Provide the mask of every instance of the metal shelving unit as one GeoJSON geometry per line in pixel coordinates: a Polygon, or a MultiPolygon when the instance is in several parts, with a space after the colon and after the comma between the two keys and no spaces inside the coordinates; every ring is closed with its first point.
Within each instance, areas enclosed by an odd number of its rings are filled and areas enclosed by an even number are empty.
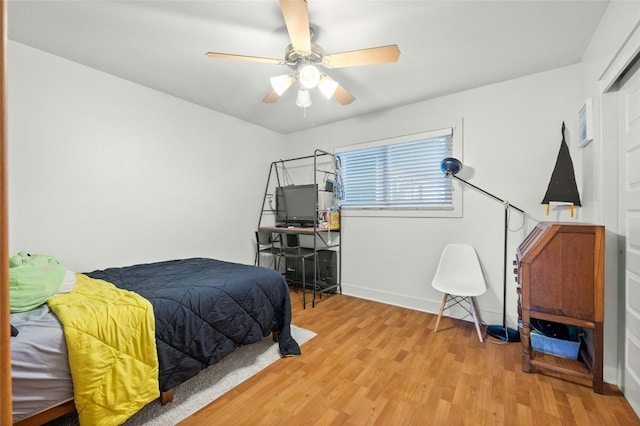
{"type": "MultiPolygon", "coordinates": [[[[322,298],[322,294],[341,293],[342,257],[340,229],[331,229],[328,216],[326,224],[319,220],[323,216],[325,206],[321,205],[319,193],[326,191],[317,180],[320,175],[337,177],[336,159],[334,154],[316,148],[313,155],[275,161],[271,163],[264,194],[258,226],[258,230],[269,230],[274,233],[287,234],[309,235],[313,237],[313,279],[312,283],[313,293],[312,306],[315,306],[316,296],[322,298]],[[309,167],[313,167],[313,184],[316,189],[315,204],[315,219],[312,227],[298,228],[275,228],[275,218],[272,224],[265,224],[265,215],[275,215],[275,207],[273,203],[276,194],[269,191],[282,186],[286,177],[288,178],[287,166],[294,165],[305,166],[313,160],[313,165],[308,164],[309,167]],[[326,265],[326,259],[321,262],[318,254],[325,250],[335,252],[335,265],[326,265]],[[320,262],[327,268],[331,267],[335,268],[335,283],[332,273],[328,271],[324,274],[320,273],[320,262]],[[328,159],[331,165],[329,170],[322,169],[322,158],[328,159]],[[269,208],[265,208],[268,204],[269,208]]],[[[332,202],[332,207],[338,207],[330,211],[340,213],[339,203],[332,202]]],[[[306,308],[306,288],[303,288],[303,302],[306,308]]],[[[335,193],[331,200],[335,202],[336,195],[332,186],[331,192],[335,193]]],[[[296,280],[292,280],[292,284],[301,284],[296,280]]]]}

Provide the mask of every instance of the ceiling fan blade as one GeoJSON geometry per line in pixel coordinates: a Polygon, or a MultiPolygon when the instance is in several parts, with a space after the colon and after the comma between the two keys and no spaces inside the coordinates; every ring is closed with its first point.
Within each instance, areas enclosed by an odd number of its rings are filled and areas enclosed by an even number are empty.
{"type": "Polygon", "coordinates": [[[398,45],[392,45],[377,47],[327,55],[323,56],[323,65],[328,68],[334,68],[355,66],[375,64],[395,62],[399,59],[400,51],[398,45]]]}
{"type": "Polygon", "coordinates": [[[303,53],[311,53],[311,48],[310,31],[308,13],[307,0],[280,0],[280,5],[291,42],[292,46],[294,50],[303,53]]]}
{"type": "Polygon", "coordinates": [[[263,100],[264,103],[273,103],[277,101],[280,97],[274,90],[270,90],[272,91],[264,97],[263,100]]]}
{"type": "Polygon", "coordinates": [[[229,59],[236,60],[251,62],[257,62],[275,64],[286,64],[282,59],[265,58],[252,56],[239,55],[223,53],[211,52],[207,52],[206,55],[211,58],[229,59]]]}
{"type": "Polygon", "coordinates": [[[333,96],[333,98],[343,105],[347,105],[351,103],[355,100],[355,97],[352,95],[345,89],[340,85],[338,85],[335,92],[333,96]]]}

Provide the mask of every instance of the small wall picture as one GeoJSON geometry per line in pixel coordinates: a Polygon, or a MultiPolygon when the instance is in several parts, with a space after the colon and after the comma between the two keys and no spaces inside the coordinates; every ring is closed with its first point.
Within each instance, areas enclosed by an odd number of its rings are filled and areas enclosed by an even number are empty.
{"type": "Polygon", "coordinates": [[[578,131],[578,146],[583,147],[593,140],[592,118],[593,112],[593,102],[591,98],[590,98],[585,101],[579,112],[578,123],[579,126],[578,131]]]}

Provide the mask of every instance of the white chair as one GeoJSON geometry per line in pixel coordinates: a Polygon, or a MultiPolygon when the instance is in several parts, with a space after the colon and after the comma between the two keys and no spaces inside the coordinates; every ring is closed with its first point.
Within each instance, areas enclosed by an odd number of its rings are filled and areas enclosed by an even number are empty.
{"type": "Polygon", "coordinates": [[[476,251],[470,244],[451,243],[445,247],[440,259],[432,284],[433,288],[444,293],[444,296],[434,330],[436,333],[444,310],[458,304],[472,315],[480,342],[484,342],[480,326],[481,323],[475,298],[485,293],[487,288],[486,283],[476,251]],[[469,307],[462,303],[468,300],[469,307]]]}

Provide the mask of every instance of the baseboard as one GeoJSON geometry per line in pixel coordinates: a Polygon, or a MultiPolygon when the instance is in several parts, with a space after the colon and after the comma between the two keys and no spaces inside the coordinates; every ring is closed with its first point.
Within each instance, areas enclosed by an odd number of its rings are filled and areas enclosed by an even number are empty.
{"type": "MultiPolygon", "coordinates": [[[[342,293],[350,296],[392,305],[437,315],[439,311],[442,300],[441,295],[437,300],[413,297],[401,294],[377,290],[347,283],[342,283],[342,293]]],[[[502,312],[495,312],[483,310],[480,305],[480,317],[485,324],[502,324],[502,312]]],[[[452,308],[444,312],[446,316],[469,321],[474,321],[462,308],[452,308]]]]}

